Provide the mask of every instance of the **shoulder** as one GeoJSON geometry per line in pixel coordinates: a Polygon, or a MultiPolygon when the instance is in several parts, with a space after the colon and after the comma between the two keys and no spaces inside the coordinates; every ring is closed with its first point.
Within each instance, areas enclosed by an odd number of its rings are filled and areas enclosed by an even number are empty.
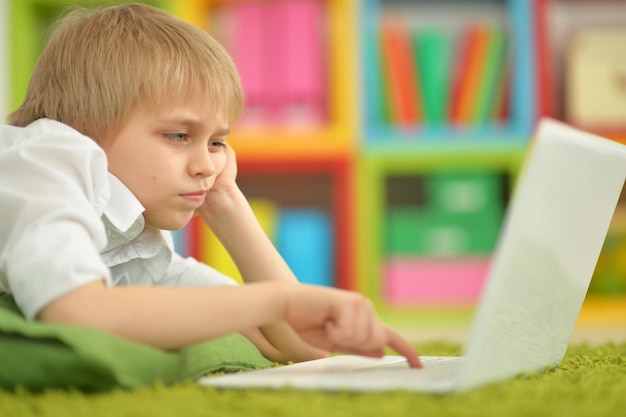
{"type": "Polygon", "coordinates": [[[57,121],[49,119],[39,119],[25,127],[18,127],[10,125],[4,125],[0,126],[0,146],[3,151],[16,147],[21,147],[53,143],[57,143],[61,144],[66,143],[76,146],[80,149],[97,151],[104,153],[95,141],[67,125],[57,121]]]}
{"type": "Polygon", "coordinates": [[[0,126],[0,152],[3,158],[23,158],[35,154],[59,161],[72,156],[89,157],[99,160],[106,161],[106,155],[100,146],[92,139],[86,136],[69,126],[54,120],[46,119],[40,119],[25,127],[19,127],[7,125],[0,126]]]}
{"type": "Polygon", "coordinates": [[[67,192],[76,191],[90,199],[96,207],[102,207],[108,199],[109,191],[108,167],[106,154],[96,142],[67,125],[50,119],[40,119],[25,127],[18,127],[6,125],[0,126],[0,173],[7,173],[1,177],[12,178],[11,188],[20,187],[26,189],[53,189],[67,192]]]}

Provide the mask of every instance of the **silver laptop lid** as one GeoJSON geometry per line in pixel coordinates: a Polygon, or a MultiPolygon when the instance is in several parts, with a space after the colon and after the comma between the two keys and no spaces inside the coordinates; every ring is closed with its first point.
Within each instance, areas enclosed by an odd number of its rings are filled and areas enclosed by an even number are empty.
{"type": "Polygon", "coordinates": [[[572,334],[626,177],[626,146],[587,133],[550,119],[543,119],[539,125],[508,208],[505,222],[465,350],[466,361],[460,388],[468,388],[558,364],[563,358],[572,334]]]}

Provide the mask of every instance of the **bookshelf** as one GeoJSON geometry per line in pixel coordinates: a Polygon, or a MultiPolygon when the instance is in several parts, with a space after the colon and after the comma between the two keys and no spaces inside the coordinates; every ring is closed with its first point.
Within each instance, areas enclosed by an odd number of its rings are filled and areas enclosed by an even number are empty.
{"type": "MultiPolygon", "coordinates": [[[[533,12],[532,2],[515,0],[507,1],[480,1],[472,2],[453,0],[437,2],[430,1],[376,0],[364,0],[362,10],[362,37],[364,109],[364,138],[369,147],[382,146],[421,147],[424,143],[434,146],[459,138],[466,142],[482,141],[497,142],[504,137],[509,142],[526,142],[536,116],[535,105],[536,97],[534,35],[531,29],[533,12]],[[405,95],[417,95],[422,114],[417,119],[407,123],[398,122],[394,103],[402,98],[395,97],[393,85],[395,77],[389,74],[389,46],[385,40],[387,26],[393,26],[410,38],[410,46],[395,54],[400,60],[403,55],[409,55],[409,60],[415,62],[414,84],[422,84],[416,94],[405,91],[405,95]],[[499,100],[507,107],[499,112],[493,102],[487,113],[480,110],[480,103],[499,100]],[[429,107],[444,115],[437,117],[429,114],[429,107]],[[433,102],[433,97],[441,99],[443,95],[445,103],[433,102]],[[440,90],[428,91],[435,83],[440,90]],[[440,79],[432,79],[433,73],[440,79]]],[[[404,67],[391,58],[391,67],[404,67]]]]}
{"type": "MultiPolygon", "coordinates": [[[[626,0],[580,1],[556,0],[537,0],[538,73],[541,90],[539,101],[541,114],[548,115],[617,141],[626,143],[626,123],[619,111],[626,103],[626,98],[621,82],[621,69],[626,60],[621,52],[626,36],[626,0]]],[[[623,192],[615,214],[590,287],[591,303],[596,309],[601,304],[610,305],[626,294],[626,266],[622,261],[626,255],[626,192],[623,192]]]]}
{"type": "MultiPolygon", "coordinates": [[[[251,200],[270,201],[278,211],[321,211],[331,228],[333,285],[360,290],[372,299],[384,316],[393,318],[412,310],[435,307],[465,311],[473,304],[504,211],[538,116],[547,115],[569,121],[564,112],[564,80],[566,39],[572,28],[626,24],[626,0],[582,1],[560,0],[310,0],[320,6],[321,66],[307,76],[316,94],[305,96],[305,118],[261,117],[265,109],[249,115],[235,127],[229,141],[237,151],[240,185],[251,200]],[[415,289],[429,282],[406,282],[410,271],[418,276],[439,277],[444,285],[433,285],[428,300],[415,289]],[[394,67],[384,63],[409,42],[414,62],[394,67]],[[490,58],[474,59],[478,69],[469,71],[469,58],[462,59],[463,42],[474,50],[491,51],[490,58]],[[463,72],[474,73],[474,91],[458,79],[463,72]],[[452,276],[461,276],[466,289],[460,292],[453,288],[452,276]],[[402,81],[394,90],[387,77],[396,71],[402,81]],[[465,90],[466,111],[452,110],[454,103],[460,103],[465,90]],[[312,102],[321,105],[321,113],[307,113],[312,102]],[[421,236],[412,246],[406,242],[411,233],[421,236]]],[[[9,112],[20,103],[49,24],[67,4],[95,5],[109,2],[101,0],[0,0],[9,10],[6,101],[9,112]]],[[[246,4],[269,6],[278,0],[146,0],[210,32],[233,49],[238,41],[232,35],[233,9],[246,4]]],[[[196,223],[177,236],[185,241],[186,252],[202,258],[209,249],[196,223]]],[[[626,126],[593,128],[617,140],[626,141],[626,126]]],[[[622,217],[617,218],[612,242],[626,241],[623,237],[622,217]]],[[[255,107],[255,91],[268,91],[258,80],[247,92],[255,107]]],[[[606,250],[614,259],[623,253],[619,243],[606,250]]]]}
{"type": "Polygon", "coordinates": [[[626,124],[619,110],[626,102],[626,98],[622,86],[622,68],[625,61],[622,46],[626,37],[626,2],[622,0],[603,0],[598,2],[557,0],[537,0],[538,41],[539,57],[538,74],[540,78],[542,94],[539,98],[542,113],[559,119],[621,142],[626,142],[626,124]]]}
{"type": "MultiPolygon", "coordinates": [[[[240,123],[229,139],[236,149],[240,161],[270,158],[292,161],[296,159],[310,160],[314,159],[323,160],[350,155],[355,151],[357,113],[354,108],[357,85],[355,75],[357,70],[355,45],[356,33],[356,0],[314,0],[307,3],[315,3],[321,6],[321,18],[320,27],[323,36],[322,71],[324,95],[324,120],[318,123],[298,124],[284,121],[274,122],[261,122],[251,126],[240,123]]],[[[228,47],[230,43],[222,34],[229,30],[220,31],[220,23],[232,18],[232,9],[245,4],[257,4],[266,9],[274,2],[251,2],[232,0],[191,0],[179,3],[177,11],[182,18],[206,30],[220,40],[228,47]]],[[[278,26],[288,18],[278,14],[266,13],[278,22],[271,26],[278,26]]],[[[267,50],[280,49],[273,48],[270,40],[266,46],[267,50]]],[[[267,78],[273,83],[276,79],[267,78]]],[[[247,71],[240,67],[243,74],[247,71]]],[[[277,3],[288,3],[283,0],[277,3]]],[[[237,64],[237,56],[233,57],[237,64]]],[[[245,84],[245,77],[241,74],[245,84]]],[[[262,57],[265,62],[267,57],[262,57]]]]}
{"type": "Polygon", "coordinates": [[[373,299],[383,315],[394,322],[406,316],[407,312],[433,308],[458,309],[464,313],[473,306],[480,291],[506,206],[537,117],[537,95],[535,39],[532,30],[535,12],[532,1],[442,1],[364,0],[361,10],[362,32],[361,42],[363,81],[361,87],[364,99],[361,132],[362,149],[357,162],[357,228],[359,289],[373,299]],[[396,114],[402,106],[401,91],[394,91],[394,74],[402,75],[403,58],[392,58],[403,41],[388,40],[388,25],[405,31],[410,44],[402,49],[412,62],[413,81],[402,85],[416,86],[418,116],[408,120],[396,114]]]}
{"type": "Polygon", "coordinates": [[[8,12],[9,8],[9,0],[0,0],[0,57],[3,57],[0,61],[0,121],[4,121],[9,111],[9,75],[8,60],[4,58],[8,56],[9,44],[10,43],[8,30],[9,20],[9,16],[8,12]]]}
{"type": "MultiPolygon", "coordinates": [[[[240,164],[239,184],[246,196],[253,199],[268,199],[278,205],[279,210],[306,213],[312,210],[326,215],[332,226],[331,239],[323,243],[324,247],[310,247],[308,251],[304,246],[300,254],[295,256],[305,259],[318,251],[332,248],[332,257],[323,261],[331,263],[332,276],[325,279],[311,281],[311,283],[331,284],[341,288],[355,288],[354,263],[354,237],[352,213],[354,213],[354,199],[353,162],[351,158],[342,157],[308,162],[294,161],[290,162],[262,160],[240,164]]],[[[297,230],[298,224],[294,225],[295,239],[306,239],[307,231],[312,227],[304,218],[301,224],[302,231],[297,230]]],[[[276,243],[284,257],[289,251],[283,251],[279,238],[276,243]]],[[[287,260],[294,272],[298,272],[297,260],[293,265],[287,260]]],[[[302,271],[297,277],[305,281],[306,271],[302,271]]],[[[295,245],[290,253],[299,246],[295,245]]]]}
{"type": "MultiPolygon", "coordinates": [[[[240,72],[247,96],[248,112],[234,128],[228,140],[237,152],[240,185],[249,198],[272,201],[278,208],[279,224],[282,210],[285,215],[294,210],[304,213],[316,210],[326,216],[332,227],[331,240],[314,250],[321,253],[329,244],[333,247],[331,263],[333,274],[331,284],[343,288],[355,288],[353,225],[354,200],[353,167],[357,144],[357,113],[354,107],[357,85],[356,76],[356,2],[352,0],[256,1],[192,0],[178,3],[176,13],[184,19],[206,30],[222,42],[231,54],[240,72]],[[279,110],[289,108],[295,100],[298,113],[304,107],[305,118],[279,110]],[[300,53],[304,44],[316,52],[310,56],[300,53]],[[298,59],[285,59],[285,51],[291,51],[298,59]],[[311,39],[311,31],[320,37],[311,39]]],[[[303,223],[293,236],[312,229],[303,223]]],[[[303,247],[301,259],[311,252],[303,247]]],[[[277,238],[268,232],[280,250],[277,238]]],[[[299,268],[288,261],[295,271],[299,268]]]]}
{"type": "MultiPolygon", "coordinates": [[[[250,3],[262,6],[284,3],[291,21],[299,19],[304,28],[311,12],[317,12],[321,40],[318,46],[318,58],[323,61],[316,74],[310,74],[309,79],[314,88],[295,84],[306,67],[298,67],[299,62],[280,61],[293,70],[285,75],[282,90],[292,94],[321,94],[314,99],[322,101],[324,116],[314,121],[301,117],[290,119],[279,116],[274,119],[255,124],[240,123],[228,140],[236,150],[239,166],[239,180],[248,195],[259,200],[271,200],[279,210],[289,211],[291,218],[301,218],[308,213],[310,219],[324,225],[330,225],[330,233],[326,239],[332,246],[331,259],[323,259],[329,266],[332,276],[328,283],[345,288],[354,287],[353,222],[353,200],[352,169],[356,138],[356,113],[353,108],[356,89],[355,26],[357,17],[355,1],[330,0],[314,1],[296,2],[256,2],[250,3]],[[293,197],[297,195],[306,195],[310,187],[321,188],[321,192],[310,192],[305,204],[293,197]],[[287,186],[278,177],[289,178],[287,186]]],[[[20,104],[37,57],[45,43],[47,31],[51,24],[68,5],[77,4],[87,7],[112,3],[105,0],[8,0],[10,4],[10,34],[11,44],[9,49],[11,82],[9,111],[20,104]]],[[[187,0],[183,1],[147,0],[145,2],[171,12],[220,38],[220,25],[216,24],[216,17],[225,18],[227,10],[243,5],[244,1],[187,0]]],[[[208,247],[207,234],[196,221],[176,235],[175,239],[185,254],[193,254],[204,260],[208,247]]],[[[297,241],[297,233],[285,231],[283,235],[297,241]]],[[[298,44],[280,44],[294,52],[298,44]]],[[[299,31],[301,27],[292,25],[291,30],[299,31]]],[[[304,60],[308,55],[300,53],[299,59],[304,60]]],[[[291,242],[297,248],[299,242],[291,242]]],[[[282,41],[274,37],[273,42],[282,41]]],[[[275,79],[271,82],[283,82],[275,79]]]]}

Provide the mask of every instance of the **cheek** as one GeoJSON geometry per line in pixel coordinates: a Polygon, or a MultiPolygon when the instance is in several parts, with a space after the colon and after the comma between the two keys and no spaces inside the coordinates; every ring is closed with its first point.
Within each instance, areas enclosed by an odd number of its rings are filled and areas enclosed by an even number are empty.
{"type": "Polygon", "coordinates": [[[215,155],[212,159],[217,172],[222,172],[226,166],[227,162],[227,156],[225,152],[222,152],[214,154],[215,155]]]}

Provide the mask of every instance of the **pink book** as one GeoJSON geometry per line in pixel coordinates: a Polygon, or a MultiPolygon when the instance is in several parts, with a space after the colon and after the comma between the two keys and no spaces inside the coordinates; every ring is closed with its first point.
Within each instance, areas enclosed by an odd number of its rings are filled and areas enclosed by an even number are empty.
{"type": "Polygon", "coordinates": [[[454,259],[405,258],[399,257],[389,259],[385,266],[385,296],[390,303],[397,306],[428,306],[474,305],[478,299],[485,281],[489,265],[489,258],[480,256],[454,259]]]}
{"type": "Polygon", "coordinates": [[[246,97],[246,109],[240,124],[261,123],[267,118],[267,96],[270,86],[267,81],[264,66],[267,59],[267,41],[265,37],[263,14],[265,5],[261,2],[242,2],[231,5],[231,17],[233,21],[233,28],[229,43],[233,59],[239,71],[246,97]]]}
{"type": "Polygon", "coordinates": [[[322,123],[325,117],[325,70],[326,66],[324,38],[324,10],[322,0],[280,0],[274,3],[276,8],[275,21],[268,27],[274,34],[276,52],[281,55],[273,62],[283,64],[275,67],[276,87],[279,94],[278,101],[277,113],[281,123],[312,124],[322,123]]]}

